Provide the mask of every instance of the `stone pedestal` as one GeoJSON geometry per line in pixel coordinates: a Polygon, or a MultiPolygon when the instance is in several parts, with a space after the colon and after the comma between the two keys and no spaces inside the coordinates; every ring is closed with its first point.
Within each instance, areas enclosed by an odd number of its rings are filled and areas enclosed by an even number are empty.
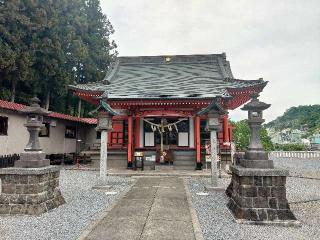
{"type": "Polygon", "coordinates": [[[289,173],[287,170],[273,169],[245,168],[241,166],[231,166],[230,169],[232,173],[232,180],[226,191],[226,193],[230,199],[229,200],[228,207],[231,211],[236,219],[243,222],[259,224],[267,223],[292,224],[297,223],[295,216],[291,211],[286,196],[286,178],[289,173]]]}
{"type": "Polygon", "coordinates": [[[49,159],[45,159],[45,156],[46,154],[40,151],[38,152],[31,151],[29,152],[26,151],[20,154],[20,158],[17,162],[16,160],[14,166],[18,168],[34,168],[45,167],[50,165],[50,161],[49,159]]]}
{"type": "Polygon", "coordinates": [[[1,181],[0,190],[0,214],[8,214],[12,215],[17,214],[38,215],[57,207],[65,202],[59,188],[59,177],[60,171],[58,167],[54,166],[46,166],[48,167],[36,168],[8,168],[0,169],[0,177],[1,181]]]}

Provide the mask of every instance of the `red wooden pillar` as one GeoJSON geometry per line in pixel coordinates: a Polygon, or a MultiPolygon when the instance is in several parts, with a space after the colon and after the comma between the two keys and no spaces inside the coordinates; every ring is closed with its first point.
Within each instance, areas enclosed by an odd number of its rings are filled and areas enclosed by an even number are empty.
{"type": "Polygon", "coordinates": [[[200,118],[201,117],[197,116],[195,118],[195,132],[196,130],[195,136],[196,142],[196,170],[200,170],[202,169],[201,158],[201,153],[200,136],[200,118]]]}
{"type": "Polygon", "coordinates": [[[225,142],[229,142],[229,132],[228,119],[228,115],[224,115],[223,118],[223,141],[225,142]]]}
{"type": "Polygon", "coordinates": [[[141,148],[140,143],[140,117],[136,117],[135,120],[135,137],[134,135],[135,139],[134,137],[135,141],[134,141],[135,143],[135,149],[140,148],[141,148]]]}
{"type": "Polygon", "coordinates": [[[133,120],[132,116],[128,116],[128,165],[127,163],[128,168],[132,168],[132,146],[133,148],[132,144],[133,136],[132,137],[133,133],[133,120]]]}

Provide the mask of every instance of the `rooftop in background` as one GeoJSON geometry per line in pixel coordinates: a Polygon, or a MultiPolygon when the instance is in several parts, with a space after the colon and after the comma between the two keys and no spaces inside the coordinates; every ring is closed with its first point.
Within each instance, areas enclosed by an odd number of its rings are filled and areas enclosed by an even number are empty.
{"type": "Polygon", "coordinates": [[[267,82],[261,79],[255,80],[239,80],[234,78],[229,63],[226,59],[226,54],[220,54],[193,55],[157,56],[118,57],[114,64],[110,68],[104,80],[96,83],[81,84],[74,86],[69,86],[73,89],[80,92],[91,92],[97,96],[102,94],[107,95],[109,99],[148,99],[203,98],[211,98],[218,97],[227,98],[232,97],[228,90],[231,89],[239,89],[257,86],[265,86],[267,82]]]}
{"type": "MultiPolygon", "coordinates": [[[[92,124],[93,125],[97,124],[97,120],[94,118],[81,118],[65,114],[54,112],[52,112],[47,116],[53,118],[66,120],[76,122],[88,124],[92,124]]],[[[5,109],[15,111],[19,111],[26,108],[27,106],[22,104],[14,103],[2,100],[0,100],[0,109],[5,109]]]]}

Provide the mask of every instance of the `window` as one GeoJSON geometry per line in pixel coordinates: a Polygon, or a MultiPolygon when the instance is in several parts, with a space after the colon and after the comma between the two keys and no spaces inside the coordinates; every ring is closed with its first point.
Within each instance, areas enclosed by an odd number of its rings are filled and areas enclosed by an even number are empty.
{"type": "Polygon", "coordinates": [[[123,145],[123,132],[111,132],[111,144],[116,145],[123,145]]]}
{"type": "Polygon", "coordinates": [[[76,138],[76,127],[74,126],[66,126],[65,137],[66,138],[72,138],[72,139],[76,138]]]}
{"type": "Polygon", "coordinates": [[[185,120],[181,122],[180,121],[177,125],[178,129],[178,146],[185,146],[183,147],[189,146],[189,120],[185,120]]]}
{"type": "Polygon", "coordinates": [[[50,123],[46,122],[42,123],[44,124],[43,128],[42,126],[39,133],[39,137],[49,137],[50,133],[50,123]]]}
{"type": "Polygon", "coordinates": [[[8,118],[6,117],[0,116],[0,135],[7,135],[8,125],[8,118]]]}
{"type": "Polygon", "coordinates": [[[178,130],[178,132],[189,132],[189,121],[187,120],[183,120],[185,121],[182,121],[177,124],[178,130]]]}
{"type": "Polygon", "coordinates": [[[147,147],[151,147],[155,146],[155,136],[150,124],[145,122],[144,123],[144,146],[147,147]]]}

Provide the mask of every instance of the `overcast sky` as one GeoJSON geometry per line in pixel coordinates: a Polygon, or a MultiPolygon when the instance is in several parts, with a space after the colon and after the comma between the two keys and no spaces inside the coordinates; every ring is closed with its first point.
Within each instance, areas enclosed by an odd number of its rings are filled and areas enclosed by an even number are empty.
{"type": "MultiPolygon", "coordinates": [[[[227,58],[230,62],[233,73],[236,78],[252,80],[262,77],[269,82],[261,95],[261,100],[272,104],[271,108],[265,112],[265,117],[268,122],[280,115],[287,109],[292,106],[315,104],[320,104],[320,0],[219,0],[101,0],[102,8],[114,27],[116,31],[112,38],[117,42],[120,56],[192,54],[205,54],[226,52],[227,58]]],[[[238,109],[230,112],[231,119],[236,120],[246,118],[246,113],[238,109]]]]}

